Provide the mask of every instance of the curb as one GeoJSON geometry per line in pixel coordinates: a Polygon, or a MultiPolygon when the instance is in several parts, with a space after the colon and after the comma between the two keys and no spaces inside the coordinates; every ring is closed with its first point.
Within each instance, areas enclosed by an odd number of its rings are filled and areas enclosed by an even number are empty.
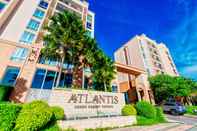
{"type": "Polygon", "coordinates": [[[195,118],[197,119],[197,116],[193,115],[191,115],[185,114],[184,117],[195,118]]]}
{"type": "Polygon", "coordinates": [[[167,122],[170,123],[177,123],[184,124],[184,122],[179,121],[175,120],[167,119],[167,122]]]}
{"type": "Polygon", "coordinates": [[[165,131],[173,128],[180,127],[178,126],[182,125],[182,123],[178,123],[175,125],[169,126],[161,129],[155,130],[158,131],[165,131]]]}

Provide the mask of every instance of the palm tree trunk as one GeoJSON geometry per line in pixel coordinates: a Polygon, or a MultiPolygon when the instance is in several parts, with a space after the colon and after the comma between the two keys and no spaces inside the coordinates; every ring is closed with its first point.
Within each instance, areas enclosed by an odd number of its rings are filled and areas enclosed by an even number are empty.
{"type": "Polygon", "coordinates": [[[104,90],[107,91],[107,89],[105,81],[104,82],[104,90]]]}
{"type": "Polygon", "coordinates": [[[84,68],[83,66],[82,68],[82,89],[84,89],[85,80],[83,79],[85,79],[84,68]]]}
{"type": "Polygon", "coordinates": [[[61,79],[61,75],[62,73],[63,67],[65,56],[63,55],[61,60],[59,73],[58,76],[56,86],[57,89],[58,87],[61,79]]]}

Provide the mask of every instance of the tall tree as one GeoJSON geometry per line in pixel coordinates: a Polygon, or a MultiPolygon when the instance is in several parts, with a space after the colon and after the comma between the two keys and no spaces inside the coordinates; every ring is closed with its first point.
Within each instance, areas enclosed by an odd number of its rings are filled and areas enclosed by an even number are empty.
{"type": "Polygon", "coordinates": [[[91,69],[95,83],[99,83],[98,89],[101,90],[101,87],[102,83],[105,88],[105,90],[110,89],[111,80],[114,78],[114,73],[115,75],[114,68],[115,68],[112,60],[108,57],[98,48],[97,43],[96,41],[88,36],[87,35],[82,23],[82,21],[74,14],[66,11],[62,13],[60,13],[52,17],[51,20],[50,24],[45,28],[47,32],[48,32],[44,38],[46,45],[43,49],[42,51],[42,55],[46,58],[54,58],[59,59],[60,63],[60,65],[58,77],[56,85],[56,88],[59,84],[60,80],[64,62],[69,63],[70,63],[74,66],[73,73],[73,85],[78,87],[82,85],[80,84],[76,81],[81,79],[81,76],[77,74],[82,70],[87,67],[91,69]]]}
{"type": "Polygon", "coordinates": [[[97,62],[96,61],[92,68],[93,76],[94,85],[97,90],[102,90],[109,91],[113,90],[111,88],[111,82],[114,78],[115,72],[116,74],[115,69],[114,62],[108,57],[100,50],[99,49],[96,53],[95,51],[95,59],[97,62]]]}
{"type": "Polygon", "coordinates": [[[155,75],[157,76],[150,77],[149,80],[151,87],[153,90],[156,102],[158,103],[168,99],[171,97],[175,97],[186,98],[191,95],[192,92],[195,88],[195,84],[196,84],[193,80],[185,78],[180,76],[178,77],[174,77],[167,75],[155,75]]]}
{"type": "Polygon", "coordinates": [[[44,40],[46,44],[42,51],[42,53],[45,58],[49,57],[54,57],[58,59],[59,59],[60,63],[59,72],[57,80],[56,87],[60,86],[59,85],[60,80],[63,67],[63,64],[66,62],[70,62],[73,56],[75,56],[77,52],[78,49],[79,51],[81,47],[82,49],[81,43],[82,45],[81,41],[83,40],[85,33],[85,29],[84,31],[83,25],[79,17],[73,13],[71,13],[67,11],[65,11],[65,12],[54,15],[50,20],[50,21],[49,25],[45,27],[47,33],[44,38],[44,40]]]}

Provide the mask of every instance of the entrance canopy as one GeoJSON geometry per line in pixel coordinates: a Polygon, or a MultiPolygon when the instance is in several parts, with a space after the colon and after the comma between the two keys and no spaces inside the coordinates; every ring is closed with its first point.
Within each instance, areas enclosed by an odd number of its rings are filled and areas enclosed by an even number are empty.
{"type": "Polygon", "coordinates": [[[126,65],[119,63],[115,63],[115,65],[117,72],[120,72],[133,75],[137,76],[141,74],[146,74],[146,72],[144,70],[134,67],[126,65]]]}

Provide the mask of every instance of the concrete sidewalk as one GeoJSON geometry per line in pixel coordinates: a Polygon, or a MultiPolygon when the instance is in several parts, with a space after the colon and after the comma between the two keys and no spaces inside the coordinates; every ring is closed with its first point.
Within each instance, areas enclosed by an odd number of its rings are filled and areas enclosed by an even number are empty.
{"type": "Polygon", "coordinates": [[[174,128],[178,127],[182,125],[181,123],[161,123],[163,124],[159,124],[150,126],[133,126],[124,128],[114,129],[111,131],[164,131],[174,128]]]}

